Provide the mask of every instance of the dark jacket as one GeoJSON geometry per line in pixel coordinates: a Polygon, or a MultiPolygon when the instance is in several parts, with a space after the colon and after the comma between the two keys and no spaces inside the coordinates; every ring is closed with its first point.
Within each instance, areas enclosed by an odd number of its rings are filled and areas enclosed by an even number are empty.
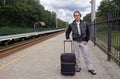
{"type": "Polygon", "coordinates": [[[88,42],[89,41],[90,33],[89,28],[86,22],[85,22],[81,20],[80,23],[80,25],[81,35],[79,35],[76,22],[74,21],[70,24],[69,25],[69,26],[66,32],[66,39],[67,39],[71,38],[69,36],[72,30],[72,37],[73,41],[75,41],[79,42],[84,41],[88,42]]]}

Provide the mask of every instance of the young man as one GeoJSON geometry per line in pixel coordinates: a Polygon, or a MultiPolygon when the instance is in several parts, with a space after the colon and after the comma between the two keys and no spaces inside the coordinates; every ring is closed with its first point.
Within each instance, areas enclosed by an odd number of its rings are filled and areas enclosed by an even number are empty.
{"type": "Polygon", "coordinates": [[[73,15],[74,16],[74,20],[69,26],[66,32],[66,41],[71,41],[69,36],[72,30],[72,35],[73,43],[72,52],[75,53],[76,59],[76,72],[80,72],[81,68],[80,59],[80,51],[79,50],[81,49],[83,55],[86,65],[86,66],[88,70],[88,72],[89,72],[94,75],[96,75],[96,73],[93,67],[92,62],[89,56],[87,48],[87,44],[89,40],[90,35],[89,28],[86,22],[85,22],[80,19],[81,17],[81,13],[79,11],[75,11],[73,15]]]}

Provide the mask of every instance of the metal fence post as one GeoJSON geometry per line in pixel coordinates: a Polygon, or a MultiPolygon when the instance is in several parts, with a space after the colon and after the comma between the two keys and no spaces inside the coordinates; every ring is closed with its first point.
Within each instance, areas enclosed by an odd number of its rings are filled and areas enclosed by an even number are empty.
{"type": "Polygon", "coordinates": [[[108,13],[108,48],[107,53],[108,51],[108,56],[107,60],[110,61],[111,59],[111,54],[110,56],[111,50],[111,37],[112,27],[112,23],[111,18],[112,20],[112,14],[110,13],[108,13]]]}
{"type": "Polygon", "coordinates": [[[94,28],[94,47],[96,44],[96,21],[95,19],[93,24],[94,28]]]}

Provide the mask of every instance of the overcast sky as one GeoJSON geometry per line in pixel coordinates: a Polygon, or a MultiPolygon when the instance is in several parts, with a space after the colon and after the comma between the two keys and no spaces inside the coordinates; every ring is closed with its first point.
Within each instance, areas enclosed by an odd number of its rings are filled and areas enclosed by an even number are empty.
{"type": "MultiPolygon", "coordinates": [[[[74,11],[77,10],[81,12],[82,16],[83,19],[83,16],[87,15],[86,14],[91,12],[91,6],[90,1],[92,0],[40,0],[40,2],[44,7],[46,10],[53,11],[57,14],[57,18],[59,18],[70,23],[71,21],[72,23],[73,17],[74,16],[72,16],[74,11]]],[[[102,0],[96,0],[96,11],[99,5],[102,0]]]]}

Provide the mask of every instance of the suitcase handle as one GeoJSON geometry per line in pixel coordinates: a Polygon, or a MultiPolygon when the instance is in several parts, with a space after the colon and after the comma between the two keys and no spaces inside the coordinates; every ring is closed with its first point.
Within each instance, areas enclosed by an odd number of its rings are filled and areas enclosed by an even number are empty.
{"type": "Polygon", "coordinates": [[[65,52],[65,43],[67,42],[71,42],[71,53],[72,51],[72,40],[66,41],[65,39],[64,42],[64,54],[65,52]]]}

